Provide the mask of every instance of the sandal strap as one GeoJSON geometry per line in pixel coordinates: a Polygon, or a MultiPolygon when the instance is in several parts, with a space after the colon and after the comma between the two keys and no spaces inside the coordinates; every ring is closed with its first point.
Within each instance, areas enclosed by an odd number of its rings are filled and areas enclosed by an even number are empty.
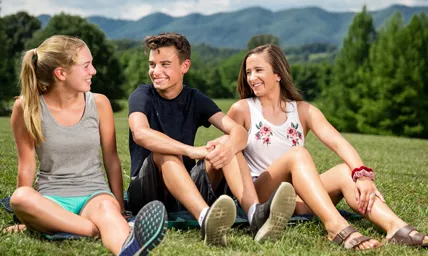
{"type": "Polygon", "coordinates": [[[410,225],[406,225],[398,230],[389,240],[392,243],[397,243],[411,245],[422,245],[425,235],[416,230],[417,229],[410,225]],[[417,231],[418,232],[410,236],[410,233],[413,231],[417,231]]]}
{"type": "Polygon", "coordinates": [[[371,239],[372,238],[370,238],[366,236],[361,235],[361,236],[354,238],[344,244],[344,248],[349,249],[350,249],[354,248],[362,243],[371,239]]]}
{"type": "Polygon", "coordinates": [[[401,237],[399,236],[409,236],[409,234],[413,231],[417,229],[415,228],[414,227],[410,225],[407,225],[403,227],[398,230],[393,236],[393,237],[397,236],[401,237]]]}
{"type": "Polygon", "coordinates": [[[341,231],[334,237],[332,241],[337,244],[339,245],[344,241],[353,233],[357,232],[357,231],[354,227],[350,226],[348,226],[341,231]]]}

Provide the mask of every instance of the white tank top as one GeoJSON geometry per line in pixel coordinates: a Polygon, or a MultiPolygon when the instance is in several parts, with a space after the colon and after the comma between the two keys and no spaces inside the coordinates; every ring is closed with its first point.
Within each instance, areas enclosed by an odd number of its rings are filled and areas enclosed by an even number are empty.
{"type": "Polygon", "coordinates": [[[289,101],[286,105],[287,119],[282,125],[275,125],[266,120],[263,116],[261,103],[257,97],[246,99],[250,109],[251,120],[248,139],[246,148],[244,150],[244,154],[250,170],[253,177],[258,176],[277,159],[294,146],[304,146],[304,136],[302,126],[298,114],[297,105],[295,101],[289,101]]]}

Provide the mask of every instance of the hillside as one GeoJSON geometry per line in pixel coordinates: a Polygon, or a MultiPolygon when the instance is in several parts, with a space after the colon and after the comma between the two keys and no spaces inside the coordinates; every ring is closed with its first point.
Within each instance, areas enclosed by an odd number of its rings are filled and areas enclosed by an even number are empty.
{"type": "MultiPolygon", "coordinates": [[[[259,34],[272,34],[279,37],[282,46],[295,46],[313,43],[326,43],[338,46],[342,41],[352,20],[355,13],[351,12],[331,12],[315,7],[280,10],[275,12],[258,7],[254,7],[232,12],[218,13],[210,15],[204,15],[195,13],[180,17],[174,17],[161,13],[154,13],[135,21],[115,19],[97,16],[88,17],[89,21],[99,26],[110,39],[123,39],[142,40],[148,35],[156,34],[162,32],[173,31],[185,34],[192,44],[205,43],[216,47],[237,48],[246,48],[247,41],[253,36],[259,34]]],[[[372,13],[376,27],[379,28],[394,12],[398,11],[402,13],[406,24],[413,15],[428,11],[428,7],[409,7],[398,5],[394,5],[372,13]]],[[[44,25],[50,18],[46,15],[42,15],[38,17],[44,25]]]]}

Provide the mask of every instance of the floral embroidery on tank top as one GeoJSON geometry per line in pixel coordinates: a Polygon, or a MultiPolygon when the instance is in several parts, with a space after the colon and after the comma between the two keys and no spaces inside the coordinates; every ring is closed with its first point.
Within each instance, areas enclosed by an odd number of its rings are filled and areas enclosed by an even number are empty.
{"type": "Polygon", "coordinates": [[[260,120],[259,124],[256,124],[256,129],[257,127],[258,131],[255,135],[256,139],[258,140],[262,140],[263,144],[269,145],[270,143],[271,145],[271,138],[269,138],[273,135],[271,127],[265,124],[264,126],[260,120]]]}
{"type": "Polygon", "coordinates": [[[300,145],[300,141],[302,140],[302,134],[301,132],[297,130],[299,125],[298,123],[294,124],[295,123],[291,122],[291,126],[287,129],[287,138],[291,140],[292,144],[292,146],[295,146],[300,145]]]}

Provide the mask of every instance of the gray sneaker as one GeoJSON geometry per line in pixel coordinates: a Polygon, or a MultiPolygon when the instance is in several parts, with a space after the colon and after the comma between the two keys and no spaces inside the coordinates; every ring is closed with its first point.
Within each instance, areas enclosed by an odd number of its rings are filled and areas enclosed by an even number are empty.
{"type": "Polygon", "coordinates": [[[258,204],[254,213],[250,227],[254,240],[258,242],[262,242],[268,239],[271,240],[277,240],[282,237],[282,233],[294,212],[296,203],[296,195],[293,186],[287,182],[282,182],[276,191],[271,196],[268,201],[262,204],[258,204]]]}
{"type": "Polygon", "coordinates": [[[205,244],[212,245],[220,245],[225,246],[227,242],[226,241],[226,233],[231,227],[235,221],[236,217],[236,207],[233,200],[227,195],[223,195],[219,197],[209,209],[203,220],[201,231],[201,235],[203,240],[205,244]]]}

